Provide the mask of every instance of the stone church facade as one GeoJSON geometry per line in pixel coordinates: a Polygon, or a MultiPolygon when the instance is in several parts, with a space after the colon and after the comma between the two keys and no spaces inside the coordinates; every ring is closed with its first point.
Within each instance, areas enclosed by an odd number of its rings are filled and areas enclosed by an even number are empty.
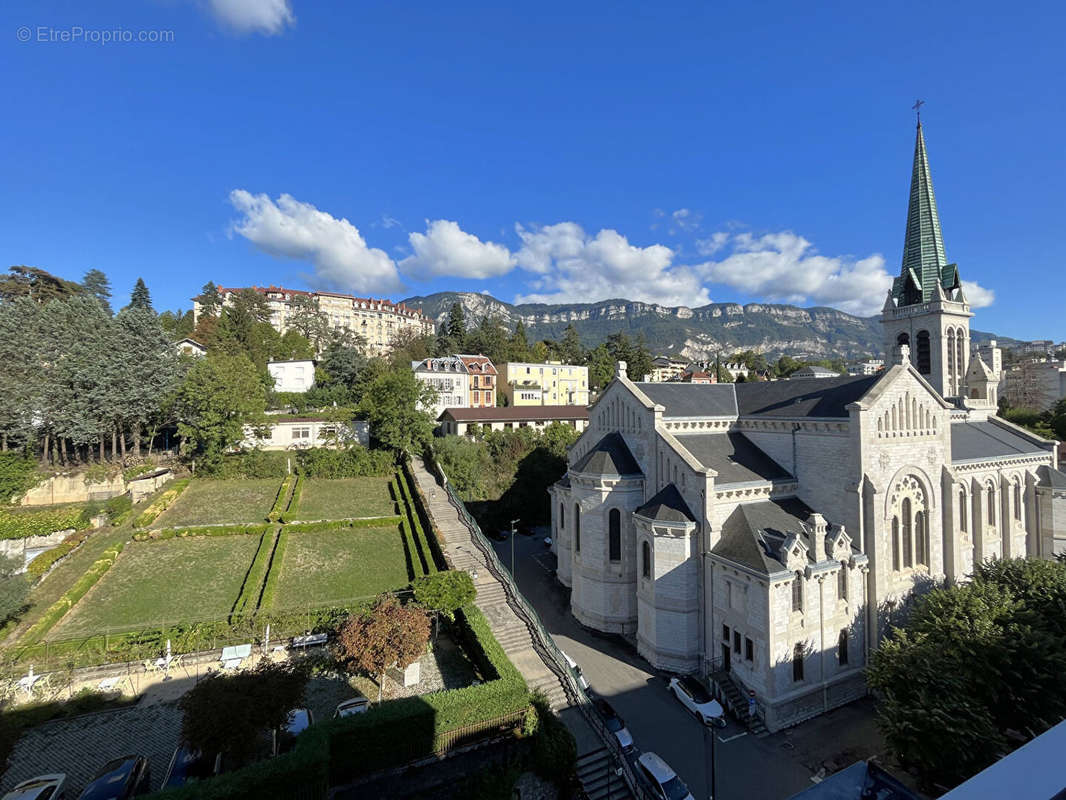
{"type": "Polygon", "coordinates": [[[648,383],[631,381],[620,362],[614,379],[590,409],[589,427],[570,450],[567,474],[550,489],[558,580],[571,589],[571,612],[587,627],[634,637],[640,654],[660,670],[705,674],[754,694],[767,727],[775,731],[865,694],[862,670],[892,616],[911,594],[946,578],[964,580],[985,558],[1048,557],[1066,550],[1066,476],[1055,468],[1055,445],[995,416],[1001,364],[995,344],[973,351],[970,342],[970,312],[956,266],[946,261],[923,135],[918,128],[902,270],[889,293],[881,316],[890,367],[878,375],[733,384],[648,383]]]}

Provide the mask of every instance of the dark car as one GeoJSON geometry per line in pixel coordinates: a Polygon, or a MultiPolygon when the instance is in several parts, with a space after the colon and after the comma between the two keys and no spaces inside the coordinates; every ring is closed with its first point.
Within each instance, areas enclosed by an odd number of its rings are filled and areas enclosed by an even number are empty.
{"type": "Polygon", "coordinates": [[[603,718],[607,728],[616,738],[624,753],[628,754],[634,750],[634,743],[631,735],[626,726],[624,721],[607,701],[598,697],[594,702],[594,706],[603,718]]]}
{"type": "Polygon", "coordinates": [[[166,774],[161,785],[161,789],[165,789],[179,787],[195,781],[205,780],[220,772],[221,756],[217,754],[215,758],[204,758],[200,751],[193,749],[184,743],[175,750],[166,774]]]}
{"type": "Polygon", "coordinates": [[[150,788],[150,768],[148,760],[142,756],[130,755],[109,762],[99,771],[93,780],[79,795],[79,800],[127,800],[133,797],[149,794],[150,788]]]}
{"type": "Polygon", "coordinates": [[[276,756],[291,751],[295,745],[296,737],[313,724],[313,716],[310,709],[298,708],[290,711],[285,724],[280,728],[273,730],[273,754],[276,756]]]}

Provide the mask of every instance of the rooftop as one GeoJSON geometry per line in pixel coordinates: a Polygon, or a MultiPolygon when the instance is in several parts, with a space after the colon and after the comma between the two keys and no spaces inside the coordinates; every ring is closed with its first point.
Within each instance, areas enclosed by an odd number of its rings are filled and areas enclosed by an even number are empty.
{"type": "Polygon", "coordinates": [[[637,382],[636,387],[655,403],[665,407],[664,417],[735,417],[737,413],[737,404],[733,384],[715,384],[648,382],[637,382]]]}
{"type": "Polygon", "coordinates": [[[580,420],[588,418],[588,407],[580,405],[547,405],[543,406],[521,406],[470,408],[445,408],[439,418],[448,418],[458,422],[516,422],[525,421],[580,420]]]}
{"type": "Polygon", "coordinates": [[[604,475],[642,475],[642,470],[626,444],[623,437],[618,432],[612,432],[605,436],[571,468],[571,472],[604,475]]]}
{"type": "Polygon", "coordinates": [[[714,469],[718,474],[716,485],[757,481],[768,481],[792,477],[782,468],[741,433],[736,432],[677,435],[677,440],[706,468],[714,469]]]}
{"type": "Polygon", "coordinates": [[[813,552],[805,523],[813,511],[801,501],[795,498],[778,499],[738,505],[722,525],[722,536],[711,552],[715,555],[742,565],[767,575],[782,571],[786,566],[780,549],[790,534],[795,534],[808,545],[808,559],[813,552]]]}
{"type": "Polygon", "coordinates": [[[951,462],[961,462],[988,458],[1012,456],[1026,454],[1043,454],[1049,452],[1046,448],[1019,433],[991,421],[961,422],[951,424],[951,462]]]}
{"type": "Polygon", "coordinates": [[[646,503],[636,509],[636,513],[647,519],[655,521],[676,522],[695,522],[696,520],[689,507],[674,484],[670,483],[661,490],[646,503]]]}
{"type": "Polygon", "coordinates": [[[793,417],[843,418],[849,417],[846,407],[862,398],[886,373],[868,376],[843,376],[831,378],[803,378],[784,381],[744,383],[734,384],[740,416],[758,415],[762,416],[793,417]]]}

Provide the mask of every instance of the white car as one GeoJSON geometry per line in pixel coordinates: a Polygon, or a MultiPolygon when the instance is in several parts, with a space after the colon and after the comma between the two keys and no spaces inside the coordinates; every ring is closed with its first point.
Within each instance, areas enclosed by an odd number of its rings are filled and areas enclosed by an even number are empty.
{"type": "Polygon", "coordinates": [[[334,718],[342,718],[365,712],[369,710],[370,701],[365,697],[360,696],[342,702],[337,706],[334,714],[334,718]]]}
{"type": "Polygon", "coordinates": [[[561,651],[575,678],[583,690],[589,691],[590,687],[579,666],[565,651],[561,651]]]}
{"type": "Polygon", "coordinates": [[[39,776],[24,781],[18,784],[9,792],[3,796],[3,800],[61,800],[64,796],[63,787],[66,778],[65,774],[57,773],[39,776]]]}
{"type": "Polygon", "coordinates": [[[723,706],[714,699],[700,682],[691,676],[673,677],[668,687],[675,697],[705,725],[713,725],[717,727],[724,727],[726,723],[723,706]]]}
{"type": "Polygon", "coordinates": [[[687,787],[665,761],[653,752],[649,752],[641,754],[637,761],[638,772],[651,789],[663,800],[694,800],[693,796],[687,787]]]}

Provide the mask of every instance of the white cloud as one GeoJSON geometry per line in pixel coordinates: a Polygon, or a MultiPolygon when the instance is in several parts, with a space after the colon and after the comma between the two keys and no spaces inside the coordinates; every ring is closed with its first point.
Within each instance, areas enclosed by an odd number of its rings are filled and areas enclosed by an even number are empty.
{"type": "Polygon", "coordinates": [[[490,242],[483,242],[477,237],[462,230],[456,222],[445,220],[427,221],[426,234],[414,232],[408,235],[413,254],[398,264],[404,273],[422,279],[445,275],[466,278],[489,278],[507,273],[515,266],[516,260],[506,246],[490,242]]]}
{"type": "Polygon", "coordinates": [[[683,208],[673,211],[671,215],[672,222],[670,233],[675,234],[679,231],[690,233],[696,231],[699,227],[702,220],[702,215],[687,208],[683,208]]]}
{"type": "Polygon", "coordinates": [[[296,22],[289,0],[207,0],[208,6],[213,14],[220,23],[238,33],[259,33],[267,35],[276,35],[296,22]]]}
{"type": "Polygon", "coordinates": [[[531,292],[516,297],[515,302],[522,303],[592,302],[605,299],[622,298],[673,306],[700,306],[711,302],[708,292],[691,268],[672,265],[674,253],[670,248],[657,244],[642,248],[631,244],[618,231],[603,229],[592,238],[575,222],[564,222],[553,225],[528,228],[515,225],[524,246],[516,253],[518,265],[538,276],[530,282],[531,292]]]}
{"type": "Polygon", "coordinates": [[[961,281],[964,294],[971,308],[980,308],[989,306],[995,301],[995,294],[994,290],[984,288],[975,282],[966,280],[961,281]]]}
{"type": "Polygon", "coordinates": [[[730,234],[723,232],[715,232],[709,239],[696,240],[696,247],[698,252],[703,255],[712,255],[722,249],[728,241],[730,234]]]}
{"type": "Polygon", "coordinates": [[[357,228],[345,218],[338,218],[283,193],[274,203],[265,193],[254,195],[242,189],[230,192],[230,202],[243,217],[233,224],[232,230],[250,241],[260,250],[276,257],[307,261],[312,264],[316,281],[324,287],[365,294],[380,294],[398,291],[404,288],[393,260],[382,250],[369,247],[357,228]]]}

